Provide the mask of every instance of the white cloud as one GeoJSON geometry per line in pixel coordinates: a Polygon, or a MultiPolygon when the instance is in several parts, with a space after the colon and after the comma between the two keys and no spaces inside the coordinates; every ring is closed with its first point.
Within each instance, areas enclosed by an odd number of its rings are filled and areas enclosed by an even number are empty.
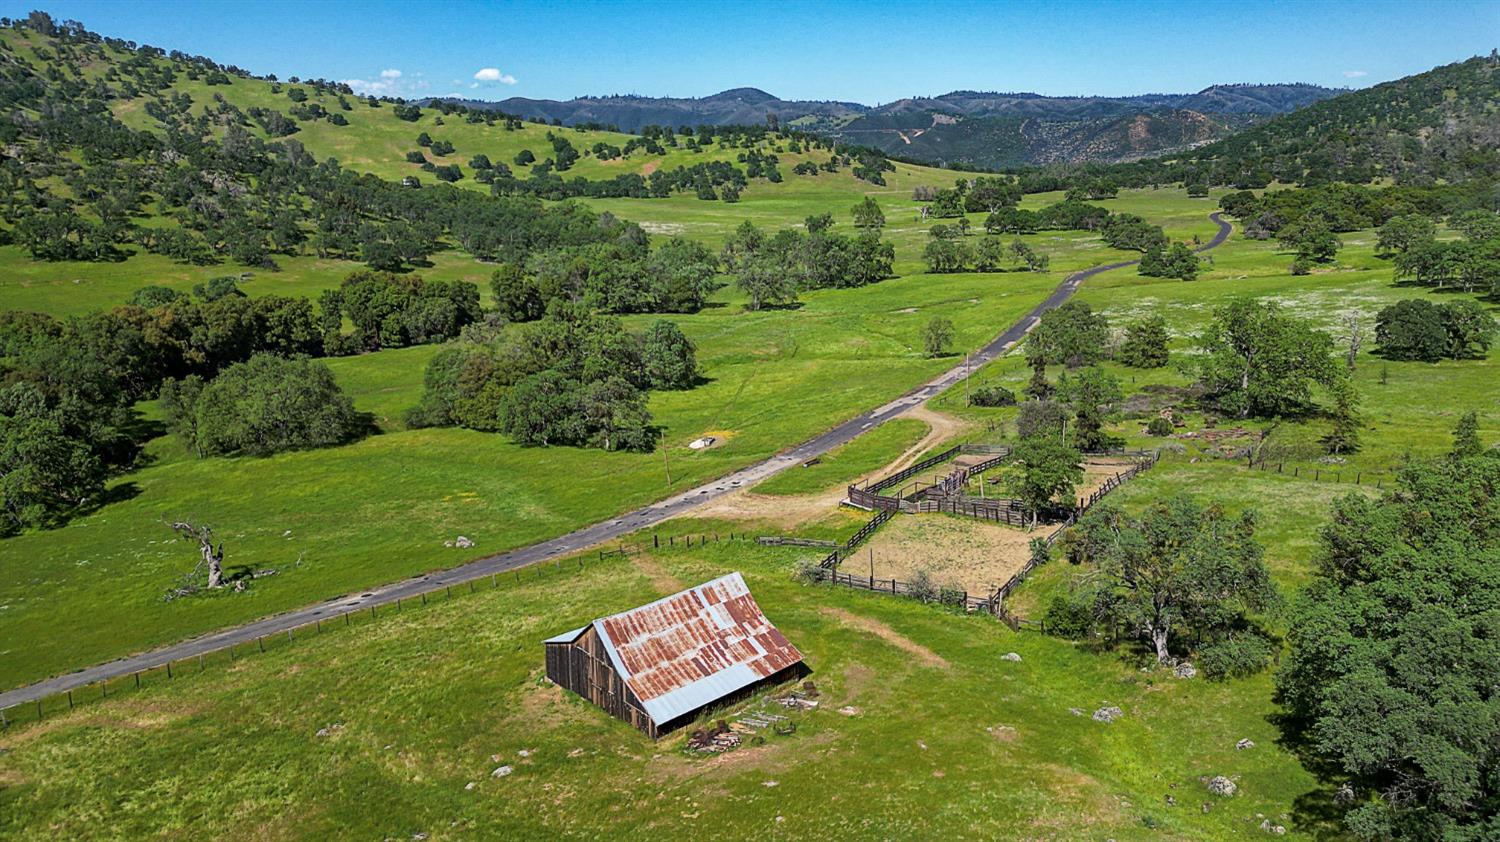
{"type": "Polygon", "coordinates": [[[1368,76],[1368,71],[1362,70],[1343,70],[1343,77],[1353,79],[1368,76]]]}
{"type": "Polygon", "coordinates": [[[516,85],[518,80],[512,75],[502,73],[498,68],[490,67],[486,67],[481,69],[475,73],[473,78],[477,81],[484,82],[496,82],[507,85],[516,85]]]}
{"type": "Polygon", "coordinates": [[[355,78],[340,80],[360,95],[387,96],[397,96],[406,97],[423,91],[429,87],[429,83],[421,78],[420,72],[408,77],[399,70],[393,69],[381,70],[377,79],[363,79],[355,78]]]}

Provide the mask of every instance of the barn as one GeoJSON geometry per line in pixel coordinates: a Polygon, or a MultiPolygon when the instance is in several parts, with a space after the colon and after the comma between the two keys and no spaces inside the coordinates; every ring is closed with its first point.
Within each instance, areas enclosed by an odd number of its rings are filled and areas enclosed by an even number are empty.
{"type": "Polygon", "coordinates": [[[745,696],[761,687],[806,674],[802,655],[763,615],[739,572],[735,572],[637,608],[602,618],[545,641],[547,678],[585,698],[655,739],[695,718],[702,709],[745,696]]]}

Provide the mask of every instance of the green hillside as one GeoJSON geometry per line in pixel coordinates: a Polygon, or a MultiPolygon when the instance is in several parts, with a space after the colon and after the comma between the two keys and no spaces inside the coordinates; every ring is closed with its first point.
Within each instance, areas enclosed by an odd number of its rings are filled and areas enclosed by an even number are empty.
{"type": "MultiPolygon", "coordinates": [[[[979,175],[892,161],[878,151],[763,125],[613,132],[529,122],[490,111],[359,97],[340,82],[262,79],[208,59],[125,42],[35,13],[0,30],[0,693],[293,610],[318,610],[315,624],[62,693],[0,709],[0,838],[89,838],[852,838],[1479,840],[1494,836],[1499,742],[1500,414],[1496,412],[1500,290],[1494,59],[1476,59],[1321,102],[1169,158],[979,175]],[[656,742],[544,678],[542,639],[733,571],[742,571],[763,611],[806,657],[817,708],[782,707],[783,687],[725,703],[656,742]],[[423,576],[550,539],[695,489],[888,404],[888,420],[753,487],[704,498],[650,529],[490,578],[440,588],[423,576]],[[1012,447],[984,473],[945,464],[902,478],[903,514],[842,556],[836,588],[816,564],[873,516],[843,502],[850,484],[901,470],[958,443],[1012,447]],[[893,400],[959,365],[1046,300],[1052,304],[1014,348],[911,407],[893,400]],[[787,716],[723,754],[695,751],[692,734],[761,711],[787,716]],[[351,598],[406,580],[429,591],[391,606],[351,598]],[[1006,499],[1004,524],[962,516],[1006,499]]],[[[1193,111],[1091,125],[1032,142],[1078,150],[1197,145],[1237,121],[1193,111]]],[[[987,152],[1016,151],[1029,123],[994,116],[987,152]]]]}

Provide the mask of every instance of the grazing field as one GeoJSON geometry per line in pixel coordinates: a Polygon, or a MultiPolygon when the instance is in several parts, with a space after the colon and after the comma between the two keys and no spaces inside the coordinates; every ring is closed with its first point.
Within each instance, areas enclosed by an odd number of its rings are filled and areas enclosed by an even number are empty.
{"type": "MultiPolygon", "coordinates": [[[[1335,337],[1338,352],[1344,351],[1348,315],[1356,318],[1364,341],[1353,372],[1364,421],[1361,450],[1326,460],[1320,441],[1330,426],[1329,418],[1316,414],[1276,424],[1268,454],[1287,471],[1334,473],[1344,478],[1356,476],[1388,477],[1408,455],[1429,456],[1446,451],[1457,419],[1472,409],[1480,414],[1481,437],[1492,441],[1500,432],[1500,368],[1493,353],[1485,359],[1431,363],[1383,360],[1375,351],[1375,315],[1381,308],[1402,299],[1423,298],[1439,302],[1466,295],[1395,282],[1391,262],[1374,256],[1375,232],[1363,231],[1340,235],[1344,245],[1335,264],[1306,276],[1292,276],[1288,270],[1292,257],[1271,241],[1253,241],[1237,235],[1207,256],[1212,261],[1198,280],[1188,282],[1139,276],[1129,269],[1099,275],[1084,286],[1077,297],[1108,316],[1116,332],[1145,315],[1161,315],[1171,335],[1172,364],[1163,369],[1133,369],[1108,361],[1103,366],[1119,379],[1128,397],[1148,390],[1154,397],[1143,402],[1153,409],[1185,407],[1192,375],[1183,369],[1195,351],[1195,337],[1209,324],[1215,308],[1241,296],[1277,303],[1291,313],[1309,319],[1335,337]]],[[[1192,455],[1213,460],[1247,446],[1273,423],[1259,420],[1218,419],[1216,431],[1205,437],[1205,417],[1191,410],[1172,439],[1147,436],[1141,419],[1121,419],[1113,429],[1132,447],[1182,446],[1192,455]]],[[[1019,393],[1031,374],[1021,355],[1012,355],[995,362],[974,376],[974,383],[998,382],[1019,393]]],[[[1014,418],[1015,410],[962,409],[962,389],[951,389],[936,406],[989,424],[1014,418]]],[[[1500,307],[1481,299],[1492,313],[1500,314],[1500,307]]],[[[1327,396],[1315,395],[1326,406],[1327,396]]]]}
{"type": "Polygon", "coordinates": [[[1126,840],[1227,838],[1255,834],[1266,817],[1294,838],[1324,838],[1327,795],[1277,738],[1267,677],[1216,684],[1139,670],[1133,653],[1097,654],[1068,643],[889,597],[792,582],[794,552],[728,542],[591,564],[584,571],[467,595],[225,662],[131,691],[0,734],[0,835],[45,828],[55,836],[210,835],[225,839],[327,836],[462,838],[473,834],[584,839],[617,834],[757,836],[866,838],[966,836],[1126,840]],[[730,570],[742,570],[764,611],[805,655],[821,697],[819,709],[793,715],[798,730],[721,756],[693,756],[682,750],[683,732],[655,742],[542,680],[540,639],[601,614],[626,608],[730,570]],[[1240,794],[1228,799],[1210,795],[1201,780],[1212,775],[1236,776],[1240,794]],[[1119,706],[1124,716],[1108,725],[1090,716],[1105,706],[1119,706]]]}
{"type": "MultiPolygon", "coordinates": [[[[502,436],[456,429],[402,430],[401,414],[417,402],[430,345],[328,361],[360,410],[372,413],[383,433],[340,447],[257,458],[195,458],[171,435],[150,442],[148,466],[114,480],[106,504],[60,528],[5,539],[5,553],[30,562],[0,580],[0,685],[11,686],[169,641],[549,538],[644,504],[777,452],[910,388],[955,362],[922,356],[918,331],[933,314],[953,320],[958,348],[978,347],[1041,300],[1059,280],[1058,274],[909,276],[864,289],[809,293],[800,309],[743,312],[736,294],[723,290],[719,306],[675,319],[696,343],[704,384],[688,391],[652,393],[651,412],[664,430],[664,455],[516,446],[502,436]],[[185,516],[209,521],[226,543],[226,564],[279,569],[248,592],[166,603],[159,597],[195,564],[193,548],[174,541],[161,518],[185,516]],[[723,445],[695,453],[686,444],[704,434],[718,435],[723,445]],[[478,542],[474,551],[443,548],[459,534],[478,542]]],[[[631,317],[638,328],[654,317],[631,317]]]]}

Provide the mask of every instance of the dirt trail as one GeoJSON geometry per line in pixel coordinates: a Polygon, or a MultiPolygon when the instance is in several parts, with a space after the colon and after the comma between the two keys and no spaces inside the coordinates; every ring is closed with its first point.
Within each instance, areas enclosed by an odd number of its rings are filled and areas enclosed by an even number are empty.
{"type": "MultiPolygon", "coordinates": [[[[814,494],[793,496],[756,494],[753,490],[740,490],[727,494],[684,515],[722,519],[768,521],[781,528],[789,529],[823,516],[837,507],[846,494],[846,485],[841,484],[814,494]]],[[[928,425],[928,431],[921,439],[885,466],[857,479],[861,480],[885,476],[907,468],[936,446],[964,432],[970,425],[965,421],[933,410],[924,405],[918,405],[901,416],[922,421],[928,425]]]]}
{"type": "Polygon", "coordinates": [[[683,582],[671,574],[656,561],[645,553],[638,553],[631,557],[632,565],[646,576],[653,586],[664,596],[677,593],[685,589],[683,582]]]}
{"type": "Polygon", "coordinates": [[[913,656],[924,665],[946,669],[950,667],[949,662],[934,651],[906,637],[881,621],[839,608],[829,606],[825,606],[820,609],[823,614],[838,621],[842,624],[873,635],[913,656]]]}

